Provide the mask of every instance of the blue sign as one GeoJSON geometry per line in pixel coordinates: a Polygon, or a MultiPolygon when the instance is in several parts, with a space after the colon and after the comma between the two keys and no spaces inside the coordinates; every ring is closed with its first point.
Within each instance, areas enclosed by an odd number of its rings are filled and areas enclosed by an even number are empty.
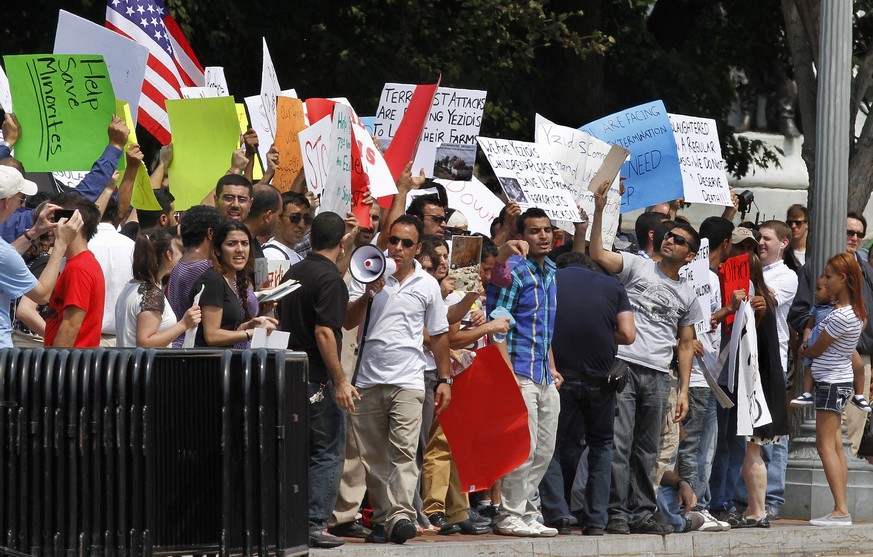
{"type": "Polygon", "coordinates": [[[630,151],[630,160],[623,165],[621,175],[626,176],[625,185],[626,191],[622,196],[621,209],[622,213],[683,197],[684,193],[681,172],[675,139],[667,111],[662,101],[658,100],[620,111],[580,127],[580,130],[608,143],[623,146],[630,151]]]}
{"type": "Polygon", "coordinates": [[[361,116],[360,119],[367,132],[372,135],[374,132],[374,128],[375,116],[361,116]]]}

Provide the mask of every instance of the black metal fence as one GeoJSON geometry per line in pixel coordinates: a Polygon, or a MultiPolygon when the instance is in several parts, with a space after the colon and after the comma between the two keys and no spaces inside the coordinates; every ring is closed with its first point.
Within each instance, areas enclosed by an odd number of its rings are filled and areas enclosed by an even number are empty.
{"type": "Polygon", "coordinates": [[[32,349],[0,349],[0,552],[47,556],[134,556],[160,554],[192,554],[295,555],[308,553],[307,475],[308,457],[307,384],[308,366],[305,354],[274,351],[111,349],[78,350],[32,349]]]}

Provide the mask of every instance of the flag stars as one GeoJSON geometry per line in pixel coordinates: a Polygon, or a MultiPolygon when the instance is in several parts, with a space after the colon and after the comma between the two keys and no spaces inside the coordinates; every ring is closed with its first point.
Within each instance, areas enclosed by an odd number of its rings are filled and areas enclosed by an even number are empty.
{"type": "Polygon", "coordinates": [[[126,10],[126,12],[128,16],[132,16],[134,13],[134,9],[129,6],[128,6],[126,10]]]}
{"type": "Polygon", "coordinates": [[[155,31],[154,35],[157,40],[160,40],[162,36],[160,32],[159,31],[155,31]]]}
{"type": "Polygon", "coordinates": [[[142,5],[138,5],[137,8],[138,13],[142,15],[145,11],[145,10],[142,5]]]}
{"type": "Polygon", "coordinates": [[[141,26],[143,26],[144,27],[148,25],[148,20],[145,18],[141,18],[141,26]]]}
{"type": "Polygon", "coordinates": [[[149,13],[154,13],[155,10],[152,4],[149,4],[147,10],[148,8],[149,13]]]}
{"type": "Polygon", "coordinates": [[[112,4],[115,8],[116,7],[120,4],[120,0],[112,0],[112,4]]]}
{"type": "Polygon", "coordinates": [[[158,14],[162,16],[164,13],[164,11],[162,7],[158,6],[157,9],[158,14]]]}
{"type": "Polygon", "coordinates": [[[151,24],[156,27],[159,25],[158,19],[153,17],[151,20],[151,24]]]}

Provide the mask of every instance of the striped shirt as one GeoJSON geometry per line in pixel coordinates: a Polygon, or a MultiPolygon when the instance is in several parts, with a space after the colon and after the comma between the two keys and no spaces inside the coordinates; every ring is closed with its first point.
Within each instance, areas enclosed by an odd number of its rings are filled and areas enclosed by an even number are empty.
{"type": "MultiPolygon", "coordinates": [[[[209,258],[190,262],[179,261],[171,272],[167,289],[167,299],[179,322],[190,307],[189,299],[192,286],[208,268],[212,268],[212,263],[209,258]]],[[[172,342],[172,347],[181,349],[185,334],[183,333],[172,342]]]]}
{"type": "Polygon", "coordinates": [[[863,324],[861,320],[857,318],[851,305],[832,310],[822,321],[820,325],[820,330],[826,333],[834,339],[821,355],[813,359],[811,368],[813,377],[817,382],[832,383],[853,382],[852,355],[857,345],[862,330],[863,324]]]}
{"type": "Polygon", "coordinates": [[[507,348],[510,355],[515,373],[540,384],[551,383],[548,352],[553,336],[556,308],[556,293],[555,264],[547,257],[542,266],[529,259],[515,266],[511,272],[511,284],[497,295],[496,307],[503,307],[509,311],[516,320],[516,325],[507,334],[507,348]]]}

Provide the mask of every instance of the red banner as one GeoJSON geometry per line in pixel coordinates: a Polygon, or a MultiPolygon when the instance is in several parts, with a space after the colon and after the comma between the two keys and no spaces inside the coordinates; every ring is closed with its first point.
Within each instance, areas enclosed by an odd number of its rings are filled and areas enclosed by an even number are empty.
{"type": "MultiPolygon", "coordinates": [[[[750,276],[750,269],[748,255],[747,253],[727,259],[718,270],[721,287],[722,301],[722,305],[726,306],[730,305],[731,297],[734,291],[739,290],[745,291],[747,298],[749,294],[750,276]]],[[[730,333],[730,327],[734,320],[734,313],[727,316],[724,322],[730,333]]]]}
{"type": "Polygon", "coordinates": [[[439,417],[440,423],[446,435],[459,476],[462,492],[469,493],[489,488],[498,479],[515,469],[526,461],[530,452],[530,438],[527,409],[515,379],[497,348],[492,345],[476,351],[477,356],[469,367],[454,378],[451,403],[439,417]]]}

